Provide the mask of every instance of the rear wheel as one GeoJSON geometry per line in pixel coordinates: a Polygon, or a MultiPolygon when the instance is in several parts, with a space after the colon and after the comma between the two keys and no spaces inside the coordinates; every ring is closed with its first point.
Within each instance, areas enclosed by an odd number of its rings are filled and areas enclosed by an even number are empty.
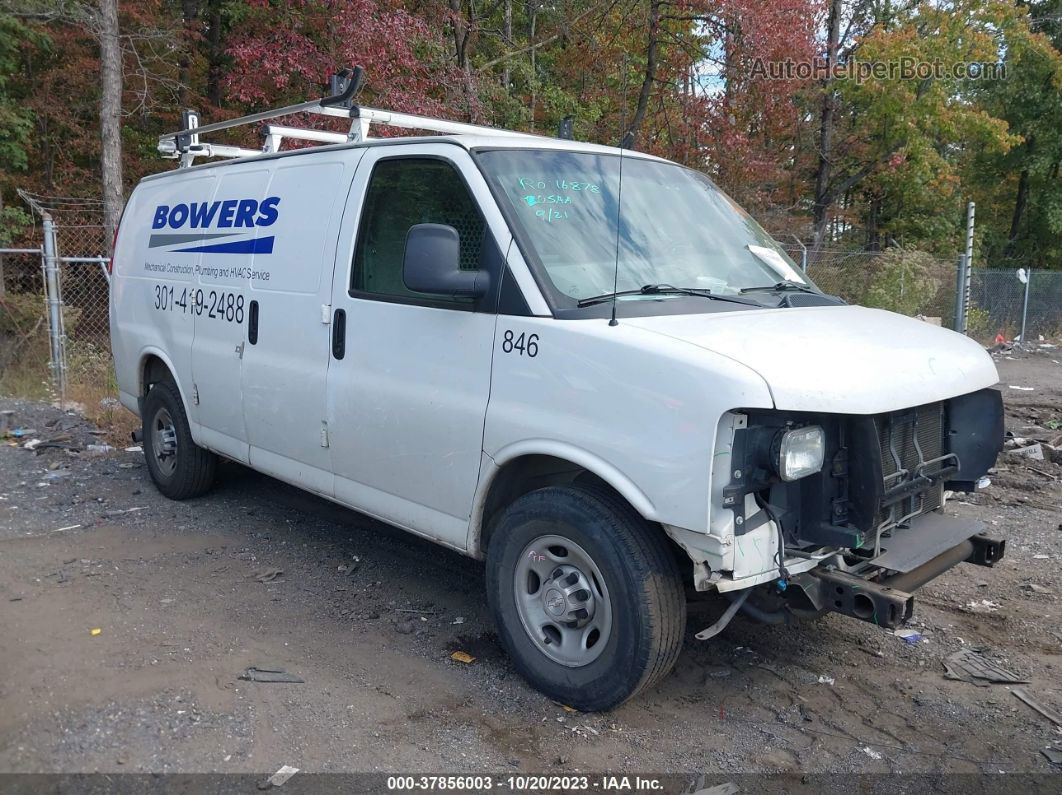
{"type": "Polygon", "coordinates": [[[492,535],[488,551],[487,593],[502,641],[519,672],[547,696],[586,712],[612,708],[663,678],[672,668],[681,649],[685,620],[685,600],[678,568],[661,532],[648,524],[619,497],[604,489],[576,487],[547,487],[522,496],[506,509],[492,535]]]}
{"type": "Polygon", "coordinates": [[[192,439],[187,416],[176,385],[171,381],[163,381],[153,385],[144,399],[142,409],[142,442],[148,469],[152,479],[161,493],[172,499],[181,500],[199,496],[208,491],[214,483],[217,459],[216,455],[197,446],[192,439]]]}

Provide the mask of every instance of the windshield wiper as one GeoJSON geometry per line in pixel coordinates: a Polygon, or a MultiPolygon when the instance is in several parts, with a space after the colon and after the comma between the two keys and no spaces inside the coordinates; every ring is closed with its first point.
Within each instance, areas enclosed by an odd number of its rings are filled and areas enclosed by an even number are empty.
{"type": "Polygon", "coordinates": [[[797,291],[818,294],[818,291],[805,284],[789,280],[784,280],[771,285],[767,285],[742,288],[739,292],[743,294],[753,292],[774,292],[797,291]]]}
{"type": "Polygon", "coordinates": [[[617,297],[629,295],[688,295],[758,307],[762,307],[756,302],[734,297],[715,294],[706,289],[695,288],[677,287],[667,284],[649,284],[637,289],[612,292],[579,300],[577,306],[581,308],[609,301],[617,297]]]}

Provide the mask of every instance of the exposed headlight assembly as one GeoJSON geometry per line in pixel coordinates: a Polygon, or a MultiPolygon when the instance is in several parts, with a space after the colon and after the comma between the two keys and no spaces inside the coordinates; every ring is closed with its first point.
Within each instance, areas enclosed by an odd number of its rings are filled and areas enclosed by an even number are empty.
{"type": "Polygon", "coordinates": [[[776,462],[777,472],[781,479],[788,482],[795,481],[812,474],[819,472],[822,468],[824,460],[825,436],[821,426],[806,426],[784,432],[778,437],[776,462]]]}

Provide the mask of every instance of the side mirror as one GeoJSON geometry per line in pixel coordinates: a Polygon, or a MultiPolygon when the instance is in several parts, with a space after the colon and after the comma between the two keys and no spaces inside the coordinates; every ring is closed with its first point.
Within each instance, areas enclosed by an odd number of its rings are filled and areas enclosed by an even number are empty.
{"type": "Polygon", "coordinates": [[[454,297],[480,297],[487,293],[489,274],[483,270],[461,270],[459,266],[459,235],[456,229],[448,225],[434,224],[419,224],[411,227],[407,234],[403,264],[403,280],[407,289],[415,292],[454,297]]]}

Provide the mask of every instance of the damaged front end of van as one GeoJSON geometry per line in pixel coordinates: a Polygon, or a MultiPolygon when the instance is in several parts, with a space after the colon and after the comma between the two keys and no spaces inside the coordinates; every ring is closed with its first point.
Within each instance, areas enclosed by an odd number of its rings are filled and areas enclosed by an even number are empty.
{"type": "Polygon", "coordinates": [[[669,533],[693,559],[696,589],[720,591],[733,599],[733,607],[720,623],[697,635],[704,640],[721,631],[739,608],[760,621],[778,624],[834,612],[893,629],[912,616],[915,590],[961,562],[990,567],[1003,558],[1006,541],[984,532],[980,522],[944,514],[945,501],[951,492],[974,492],[983,482],[1004,441],[1002,399],[996,389],[984,388],[967,394],[898,410],[863,415],[774,410],[729,411],[719,423],[713,461],[710,528],[706,535],[668,527],[669,533]]]}

